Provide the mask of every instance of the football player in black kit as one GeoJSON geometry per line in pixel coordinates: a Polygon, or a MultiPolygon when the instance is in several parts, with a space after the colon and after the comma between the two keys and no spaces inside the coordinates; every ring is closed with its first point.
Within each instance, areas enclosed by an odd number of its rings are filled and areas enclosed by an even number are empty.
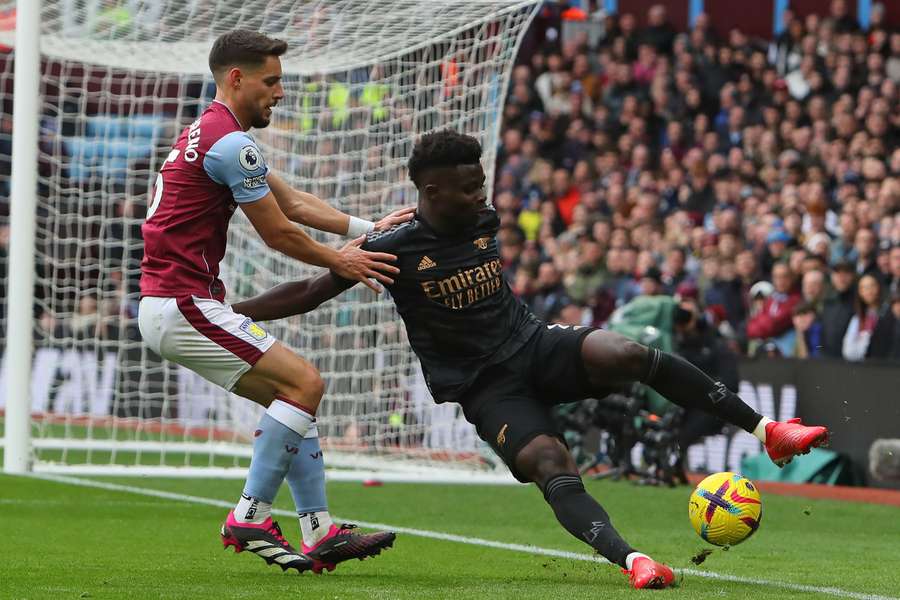
{"type": "MultiPolygon", "coordinates": [[[[704,410],[757,436],[779,466],[827,441],[828,429],[791,422],[775,422],[758,414],[733,393],[684,360],[604,330],[543,324],[519,302],[503,279],[497,244],[498,214],[487,204],[479,141],[449,129],[424,135],[417,143],[407,166],[419,193],[416,218],[382,232],[370,234],[362,246],[367,250],[395,254],[400,272],[387,287],[407,328],[410,344],[420,360],[430,390],[436,402],[458,402],[482,439],[489,443],[519,481],[536,483],[564,529],[625,570],[634,588],[662,588],[673,584],[673,570],[632,548],[613,527],[605,510],[586,492],[575,463],[549,413],[554,405],[603,395],[630,382],[642,381],[679,406],[704,410]]],[[[327,272],[315,278],[282,284],[259,296],[233,305],[236,312],[261,322],[307,312],[355,284],[327,272]]]]}

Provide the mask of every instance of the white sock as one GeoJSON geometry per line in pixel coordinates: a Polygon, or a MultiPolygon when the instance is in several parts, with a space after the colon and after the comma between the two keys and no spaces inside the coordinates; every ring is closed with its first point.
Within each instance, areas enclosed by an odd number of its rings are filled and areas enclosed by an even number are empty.
{"type": "Polygon", "coordinates": [[[296,406],[282,400],[276,399],[271,403],[266,412],[272,418],[303,437],[315,421],[315,416],[296,406]]]}
{"type": "Polygon", "coordinates": [[[763,416],[762,418],[752,433],[756,437],[764,444],[766,441],[766,425],[773,422],[773,420],[767,417],[763,416]]]}
{"type": "Polygon", "coordinates": [[[626,570],[632,570],[634,560],[641,557],[650,559],[650,557],[645,554],[638,552],[633,552],[628,554],[625,560],[626,564],[626,570]]]}
{"type": "Polygon", "coordinates": [[[271,516],[271,503],[263,502],[257,499],[242,494],[241,497],[234,510],[235,521],[246,523],[261,524],[271,516]]]}
{"type": "Polygon", "coordinates": [[[303,542],[307,547],[311,547],[316,544],[328,534],[333,523],[329,512],[324,511],[300,514],[300,525],[303,542]]]}

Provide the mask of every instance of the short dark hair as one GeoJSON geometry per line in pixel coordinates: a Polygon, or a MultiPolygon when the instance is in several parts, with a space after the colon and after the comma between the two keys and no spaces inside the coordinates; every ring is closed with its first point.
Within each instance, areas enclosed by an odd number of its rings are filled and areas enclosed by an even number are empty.
{"type": "Polygon", "coordinates": [[[429,169],[436,168],[478,164],[481,158],[482,150],[480,143],[474,137],[462,134],[451,129],[445,129],[425,134],[419,139],[414,148],[408,164],[409,176],[416,185],[420,185],[421,177],[429,169]]]}
{"type": "Polygon", "coordinates": [[[793,316],[811,313],[818,314],[815,306],[813,303],[805,301],[801,301],[793,308],[792,313],[793,316]]]}
{"type": "Polygon", "coordinates": [[[837,262],[833,267],[833,272],[847,272],[855,274],[856,270],[855,265],[849,260],[844,259],[837,262]]]}
{"type": "Polygon", "coordinates": [[[209,54],[209,67],[215,77],[223,70],[235,66],[246,66],[257,67],[262,65],[268,56],[282,56],[286,51],[288,46],[286,41],[271,38],[262,33],[245,29],[237,29],[223,34],[216,39],[209,54]]]}

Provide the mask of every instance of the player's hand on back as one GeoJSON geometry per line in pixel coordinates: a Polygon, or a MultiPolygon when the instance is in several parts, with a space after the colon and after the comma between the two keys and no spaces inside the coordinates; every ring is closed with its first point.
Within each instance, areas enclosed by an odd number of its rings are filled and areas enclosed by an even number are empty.
{"type": "Polygon", "coordinates": [[[377,231],[383,231],[389,229],[395,225],[411,220],[414,216],[416,209],[415,205],[401,209],[392,212],[375,223],[374,230],[377,231]]]}
{"type": "Polygon", "coordinates": [[[394,282],[391,276],[400,273],[399,268],[387,263],[396,261],[397,257],[391,254],[378,252],[370,252],[362,249],[361,246],[365,240],[365,236],[361,236],[344,245],[339,252],[339,264],[332,268],[333,272],[345,279],[362,282],[378,294],[381,290],[378,285],[369,279],[373,278],[384,284],[390,285],[394,282]]]}

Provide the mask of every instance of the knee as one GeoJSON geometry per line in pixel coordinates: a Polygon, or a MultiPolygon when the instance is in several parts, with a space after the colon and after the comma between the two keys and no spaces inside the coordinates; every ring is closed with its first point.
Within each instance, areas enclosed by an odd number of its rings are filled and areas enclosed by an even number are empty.
{"type": "Polygon", "coordinates": [[[536,464],[535,469],[536,481],[540,482],[542,488],[545,482],[558,475],[566,473],[571,473],[577,470],[569,453],[560,442],[557,442],[554,447],[541,453],[536,464]]]}
{"type": "Polygon", "coordinates": [[[587,338],[583,351],[583,355],[589,376],[595,385],[626,383],[639,380],[644,377],[647,367],[648,348],[620,334],[606,331],[596,331],[587,338]]]}
{"type": "Polygon", "coordinates": [[[313,408],[317,408],[323,397],[325,390],[325,382],[316,368],[309,368],[304,377],[301,387],[305,399],[310,402],[313,408]]]}
{"type": "Polygon", "coordinates": [[[559,439],[546,435],[541,435],[525,446],[516,458],[516,465],[518,470],[543,489],[546,482],[559,474],[577,474],[577,468],[571,455],[559,439]]]}
{"type": "Polygon", "coordinates": [[[284,389],[278,391],[291,401],[301,404],[305,408],[311,409],[314,413],[321,401],[325,391],[325,383],[318,370],[310,365],[304,363],[299,369],[293,382],[284,389]]]}
{"type": "Polygon", "coordinates": [[[312,368],[312,373],[309,374],[306,385],[304,386],[308,388],[308,396],[310,400],[315,402],[317,408],[325,393],[325,383],[318,370],[312,368]]]}
{"type": "Polygon", "coordinates": [[[620,346],[617,358],[617,368],[623,373],[627,374],[633,381],[639,381],[645,376],[647,368],[648,347],[632,340],[626,340],[620,346]]]}

